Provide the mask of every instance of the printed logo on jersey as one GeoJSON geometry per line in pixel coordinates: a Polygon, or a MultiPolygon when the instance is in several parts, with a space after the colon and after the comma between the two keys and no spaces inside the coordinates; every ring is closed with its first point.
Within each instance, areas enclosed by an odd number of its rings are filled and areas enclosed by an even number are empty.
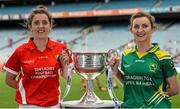
{"type": "Polygon", "coordinates": [[[156,64],[151,63],[149,67],[151,72],[156,72],[157,66],[156,64]]]}
{"type": "Polygon", "coordinates": [[[34,60],[26,60],[22,62],[25,64],[33,64],[34,62],[34,60]]]}
{"type": "Polygon", "coordinates": [[[143,60],[135,60],[136,63],[142,63],[146,61],[143,60]]]}

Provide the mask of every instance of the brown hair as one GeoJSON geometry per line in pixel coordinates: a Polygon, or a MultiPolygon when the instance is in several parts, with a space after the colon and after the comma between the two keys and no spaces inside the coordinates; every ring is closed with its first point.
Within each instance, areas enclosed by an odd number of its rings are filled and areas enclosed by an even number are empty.
{"type": "Polygon", "coordinates": [[[130,19],[130,28],[132,28],[133,23],[134,19],[142,17],[147,17],[149,20],[151,24],[152,29],[153,28],[157,28],[156,27],[155,17],[148,13],[146,13],[141,11],[139,12],[138,12],[132,15],[130,19]]]}
{"type": "Polygon", "coordinates": [[[36,14],[43,14],[47,15],[48,18],[51,25],[54,26],[54,21],[51,15],[48,11],[48,8],[46,6],[42,5],[39,5],[35,7],[29,15],[29,16],[25,22],[24,26],[25,26],[27,29],[29,25],[31,25],[33,18],[36,14]]]}

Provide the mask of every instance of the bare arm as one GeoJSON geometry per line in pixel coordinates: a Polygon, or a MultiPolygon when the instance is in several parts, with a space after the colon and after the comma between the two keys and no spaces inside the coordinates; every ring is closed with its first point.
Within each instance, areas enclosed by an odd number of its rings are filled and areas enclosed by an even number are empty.
{"type": "Polygon", "coordinates": [[[124,84],[124,80],[122,72],[118,70],[119,71],[115,74],[119,81],[123,84],[124,84]]]}
{"type": "Polygon", "coordinates": [[[5,80],[6,84],[15,89],[17,88],[17,87],[18,81],[17,83],[16,76],[18,76],[11,73],[7,72],[6,73],[6,79],[5,80]]]}
{"type": "Polygon", "coordinates": [[[69,61],[69,57],[67,53],[66,52],[62,52],[60,55],[59,60],[62,66],[61,71],[61,76],[65,78],[66,80],[67,78],[67,74],[69,61]]]}
{"type": "Polygon", "coordinates": [[[61,71],[61,76],[66,79],[67,77],[67,72],[68,66],[66,65],[67,66],[63,66],[61,70],[62,72],[61,71]]]}
{"type": "Polygon", "coordinates": [[[109,62],[110,67],[111,66],[113,73],[123,85],[124,82],[123,75],[122,73],[118,68],[120,61],[120,59],[116,58],[118,59],[114,59],[109,62]]]}
{"type": "Polygon", "coordinates": [[[167,95],[172,96],[174,96],[178,94],[179,92],[179,87],[176,75],[173,76],[168,78],[166,78],[167,84],[168,82],[168,87],[166,91],[167,93],[167,95]]]}

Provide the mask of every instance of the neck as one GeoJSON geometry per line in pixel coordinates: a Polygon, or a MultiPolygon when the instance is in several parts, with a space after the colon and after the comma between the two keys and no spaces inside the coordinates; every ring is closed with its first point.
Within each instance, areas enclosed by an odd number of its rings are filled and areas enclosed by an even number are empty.
{"type": "Polygon", "coordinates": [[[136,43],[138,52],[141,53],[143,53],[147,51],[152,45],[151,43],[136,43]]]}
{"type": "Polygon", "coordinates": [[[38,50],[42,51],[45,50],[48,42],[48,39],[40,39],[34,38],[33,42],[34,42],[38,50]]]}

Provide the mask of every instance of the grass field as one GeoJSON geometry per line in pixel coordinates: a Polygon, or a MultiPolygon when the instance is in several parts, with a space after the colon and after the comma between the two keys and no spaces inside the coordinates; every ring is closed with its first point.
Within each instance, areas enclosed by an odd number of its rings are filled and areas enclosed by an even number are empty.
{"type": "MultiPolygon", "coordinates": [[[[9,87],[4,83],[5,73],[0,73],[0,108],[16,108],[17,106],[16,102],[15,101],[15,90],[9,87]]],[[[72,86],[70,92],[66,98],[65,97],[65,101],[68,100],[79,100],[83,94],[84,92],[83,88],[80,85],[80,79],[81,79],[79,75],[75,74],[73,75],[72,86]]],[[[108,94],[107,91],[103,92],[102,92],[97,88],[96,84],[93,85],[95,85],[94,90],[97,95],[98,96],[102,99],[104,100],[108,100],[110,99],[108,94]]],[[[115,88],[114,90],[116,94],[118,99],[121,100],[122,100],[123,96],[123,92],[122,87],[119,83],[118,85],[118,88],[115,88]]],[[[180,103],[179,105],[180,98],[180,94],[176,96],[171,98],[172,100],[173,108],[180,108],[180,103]]],[[[63,79],[61,79],[61,82],[62,96],[64,91],[63,89],[65,89],[65,80],[63,79]]],[[[101,82],[101,84],[105,86],[105,76],[104,74],[99,77],[101,82]]],[[[180,81],[180,74],[178,74],[178,81],[180,81]]],[[[95,83],[95,81],[93,82],[95,83]]]]}

